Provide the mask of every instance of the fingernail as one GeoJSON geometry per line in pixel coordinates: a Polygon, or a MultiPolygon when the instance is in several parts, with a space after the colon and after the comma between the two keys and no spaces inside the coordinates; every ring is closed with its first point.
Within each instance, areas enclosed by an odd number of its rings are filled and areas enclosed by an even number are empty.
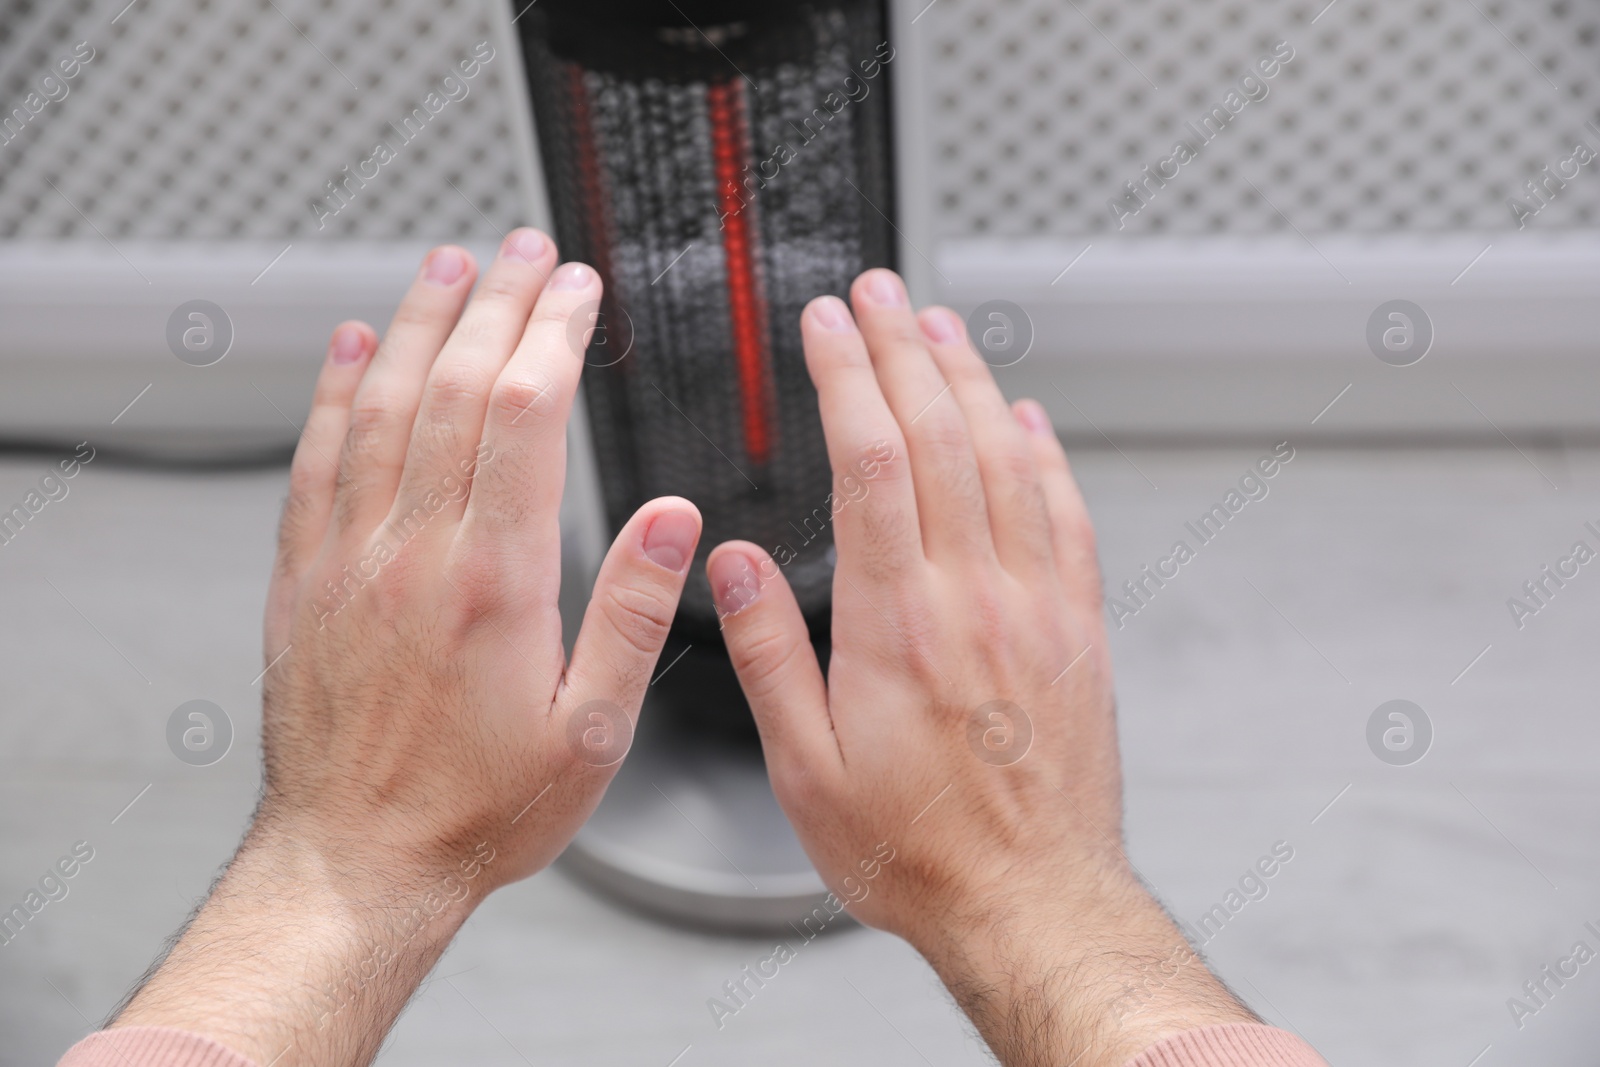
{"type": "Polygon", "coordinates": [[[461,250],[453,247],[442,247],[432,251],[427,257],[424,267],[424,276],[427,281],[442,286],[448,286],[460,279],[466,271],[467,265],[465,257],[461,250]]]}
{"type": "Polygon", "coordinates": [[[549,246],[547,238],[537,230],[529,228],[523,228],[515,231],[507,237],[501,248],[501,257],[506,258],[515,257],[531,263],[537,260],[544,255],[549,246]]]}
{"type": "Polygon", "coordinates": [[[898,278],[891,272],[885,270],[871,271],[865,286],[866,293],[874,302],[882,306],[891,307],[903,306],[907,303],[904,289],[898,278]]]}
{"type": "Polygon", "coordinates": [[[708,579],[719,616],[724,617],[735,614],[751,604],[758,598],[761,590],[761,582],[756,570],[746,555],[738,551],[727,551],[714,558],[708,567],[708,579]]]}
{"type": "Polygon", "coordinates": [[[549,289],[564,290],[579,290],[587,288],[596,282],[597,276],[592,268],[580,262],[570,262],[559,267],[552,275],[548,285],[549,289]]]}
{"type": "Polygon", "coordinates": [[[853,326],[852,318],[847,307],[842,300],[833,296],[823,296],[812,303],[812,316],[818,324],[829,331],[844,332],[851,330],[853,326]]]}
{"type": "Polygon", "coordinates": [[[682,510],[666,512],[656,517],[647,528],[644,538],[644,554],[657,564],[673,572],[683,572],[692,556],[698,535],[698,524],[693,514],[682,510]]]}
{"type": "Polygon", "coordinates": [[[1013,409],[1019,421],[1029,432],[1040,435],[1051,435],[1054,431],[1047,413],[1037,401],[1026,399],[1018,402],[1013,409]]]}
{"type": "Polygon", "coordinates": [[[340,325],[333,335],[331,347],[333,363],[341,365],[353,364],[361,360],[366,353],[366,336],[364,331],[354,324],[340,325]]]}
{"type": "Polygon", "coordinates": [[[921,326],[925,336],[931,341],[942,344],[957,341],[961,335],[961,323],[957,316],[950,310],[943,308],[933,308],[924,311],[920,318],[921,326]]]}

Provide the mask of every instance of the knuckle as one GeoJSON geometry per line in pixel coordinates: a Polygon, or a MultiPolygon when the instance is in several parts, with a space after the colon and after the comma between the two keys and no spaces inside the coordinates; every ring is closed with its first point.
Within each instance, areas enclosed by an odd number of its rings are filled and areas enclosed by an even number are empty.
{"type": "MultiPolygon", "coordinates": [[[[345,564],[346,583],[360,579],[361,597],[370,599],[362,606],[364,615],[369,619],[385,619],[402,618],[414,607],[411,600],[408,578],[413,567],[408,556],[401,555],[379,569],[372,567],[365,557],[357,557],[355,564],[345,564]],[[365,563],[366,570],[359,569],[365,563]]],[[[429,626],[437,625],[439,616],[429,619],[429,626]]]]}
{"type": "Polygon", "coordinates": [[[922,358],[922,354],[928,353],[928,346],[920,326],[914,316],[896,314],[880,327],[882,340],[889,348],[891,358],[922,358]]]}
{"type": "Polygon", "coordinates": [[[507,580],[507,572],[501,559],[492,552],[480,549],[472,549],[452,565],[449,586],[452,600],[456,602],[461,613],[470,618],[484,617],[493,618],[508,614],[519,594],[519,584],[507,580]]]}
{"type": "Polygon", "coordinates": [[[510,423],[526,415],[545,415],[554,407],[553,385],[547,380],[540,377],[517,376],[498,380],[491,390],[490,403],[496,417],[510,423]]]}
{"type": "Polygon", "coordinates": [[[608,590],[602,605],[604,615],[612,629],[636,652],[642,655],[655,655],[664,643],[675,612],[675,604],[667,603],[657,591],[618,584],[608,590]]]}
{"type": "Polygon", "coordinates": [[[871,480],[893,480],[910,475],[903,448],[885,439],[877,439],[872,441],[859,444],[851,448],[852,462],[849,470],[871,480]]]}
{"type": "Polygon", "coordinates": [[[966,386],[984,386],[992,379],[988,366],[980,357],[970,340],[963,339],[950,344],[930,346],[940,371],[950,383],[966,386]]]}
{"type": "Polygon", "coordinates": [[[507,271],[492,271],[480,280],[474,301],[489,304],[519,304],[528,300],[533,288],[529,279],[507,271]]]}
{"type": "Polygon", "coordinates": [[[451,335],[451,344],[473,349],[491,345],[504,344],[505,329],[503,323],[503,316],[497,313],[497,307],[478,305],[468,311],[457,324],[451,335]]]}
{"type": "Polygon", "coordinates": [[[1015,635],[1014,627],[1008,624],[1008,609],[1004,601],[995,591],[999,583],[992,579],[979,584],[970,595],[966,610],[970,623],[978,632],[991,635],[1003,645],[1015,635]]]}
{"type": "Polygon", "coordinates": [[[319,412],[330,410],[338,411],[346,405],[353,390],[350,384],[342,380],[342,376],[333,372],[331,365],[320,374],[313,390],[311,414],[308,418],[308,422],[317,416],[319,412]]]}
{"type": "Polygon", "coordinates": [[[480,399],[485,389],[484,376],[470,367],[453,362],[437,364],[429,377],[428,390],[433,403],[442,407],[454,407],[480,399]]]}
{"type": "Polygon", "coordinates": [[[871,496],[874,486],[901,487],[909,481],[911,474],[909,465],[904,456],[904,450],[882,439],[848,448],[844,454],[850,457],[846,463],[834,465],[834,490],[850,501],[864,501],[871,496]]]}
{"type": "Polygon", "coordinates": [[[916,428],[920,442],[926,449],[945,460],[970,454],[971,448],[964,422],[957,418],[955,412],[948,410],[935,410],[943,403],[942,399],[926,412],[916,428]]]}
{"type": "Polygon", "coordinates": [[[388,396],[375,394],[360,396],[350,409],[349,425],[346,436],[346,448],[354,454],[359,455],[369,451],[378,438],[398,420],[398,403],[388,396]]]}
{"type": "Polygon", "coordinates": [[[844,369],[873,374],[871,359],[867,349],[852,336],[844,335],[829,343],[806,345],[806,355],[809,362],[819,369],[837,370],[844,369]]]}
{"type": "Polygon", "coordinates": [[[570,322],[579,317],[586,327],[598,325],[598,311],[591,298],[585,300],[582,293],[576,296],[568,295],[569,291],[554,291],[546,289],[541,299],[536,302],[530,316],[530,325],[539,327],[541,334],[553,342],[566,332],[570,322]],[[587,315],[579,315],[587,310],[587,315]]]}
{"type": "Polygon", "coordinates": [[[764,695],[773,691],[785,676],[798,648],[797,643],[781,630],[773,627],[755,627],[741,639],[728,644],[730,658],[743,685],[754,695],[764,695]]]}
{"type": "Polygon", "coordinates": [[[961,521],[948,521],[948,532],[974,538],[973,545],[978,547],[988,540],[987,495],[981,474],[969,455],[965,463],[954,460],[941,464],[937,477],[944,493],[953,500],[961,502],[954,511],[961,521]]]}
{"type": "MultiPolygon", "coordinates": [[[[408,299],[401,302],[394,315],[391,324],[390,334],[395,335],[397,326],[400,333],[432,331],[441,323],[451,321],[453,317],[440,308],[423,301],[408,299]]],[[[385,348],[389,344],[386,337],[385,348]]]]}
{"type": "Polygon", "coordinates": [[[296,448],[295,461],[299,461],[302,452],[311,450],[315,443],[337,438],[348,425],[351,396],[342,394],[337,396],[329,395],[323,384],[319,382],[311,407],[301,428],[301,439],[296,448]]]}
{"type": "MultiPolygon", "coordinates": [[[[929,684],[936,684],[944,680],[936,664],[939,659],[940,635],[948,629],[949,621],[941,618],[937,610],[920,598],[909,595],[886,595],[874,597],[882,611],[893,623],[896,640],[883,646],[877,653],[882,670],[903,677],[909,676],[929,684]]],[[[974,628],[984,616],[975,606],[963,605],[963,617],[971,620],[974,628]]]]}

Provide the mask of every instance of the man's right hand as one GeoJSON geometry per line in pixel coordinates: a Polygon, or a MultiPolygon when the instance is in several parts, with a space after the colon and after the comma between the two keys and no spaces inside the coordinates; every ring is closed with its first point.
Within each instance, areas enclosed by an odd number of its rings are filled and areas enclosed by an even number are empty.
{"type": "Polygon", "coordinates": [[[801,317],[808,367],[817,388],[835,482],[837,569],[833,590],[832,660],[824,679],[794,597],[772,557],[747,541],[719,545],[707,569],[731,655],[757,719],[775,792],[825,881],[861,921],[904,936],[930,960],[1004,1064],[1116,1065],[1164,1037],[1204,1025],[1258,1021],[1206,969],[1131,870],[1121,846],[1121,790],[1112,687],[1092,529],[1062,449],[1036,402],[1008,406],[953,311],[934,307],[914,315],[899,277],[878,269],[856,279],[850,308],[833,296],[814,300],[801,317]]]}

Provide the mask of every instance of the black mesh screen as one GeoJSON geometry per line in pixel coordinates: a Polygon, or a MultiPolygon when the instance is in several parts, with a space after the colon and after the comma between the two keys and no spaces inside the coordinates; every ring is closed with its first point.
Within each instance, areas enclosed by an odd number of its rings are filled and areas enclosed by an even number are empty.
{"type": "Polygon", "coordinates": [[[707,526],[679,614],[679,631],[714,636],[717,622],[702,570],[707,550],[728,537],[748,538],[775,553],[814,628],[826,627],[833,562],[829,471],[815,397],[804,366],[797,317],[807,301],[823,293],[844,295],[853,276],[870,266],[891,266],[894,244],[887,28],[880,2],[801,3],[774,10],[750,4],[662,0],[612,4],[541,0],[518,18],[555,226],[565,256],[594,264],[605,279],[606,295],[583,377],[609,521],[614,531],[643,501],[672,492],[699,504],[707,526]]]}

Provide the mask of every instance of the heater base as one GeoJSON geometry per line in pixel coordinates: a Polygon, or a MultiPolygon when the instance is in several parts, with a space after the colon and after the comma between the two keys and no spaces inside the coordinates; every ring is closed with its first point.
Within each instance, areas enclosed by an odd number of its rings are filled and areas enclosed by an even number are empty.
{"type": "MultiPolygon", "coordinates": [[[[773,794],[754,729],[718,727],[715,712],[749,714],[735,693],[731,708],[719,686],[684,685],[697,679],[696,649],[663,676],[647,698],[631,748],[601,804],[562,856],[562,867],[606,895],[661,919],[731,932],[765,933],[790,932],[815,911],[828,892],[800,845],[773,794]],[[661,691],[681,670],[685,681],[661,691]]],[[[848,923],[842,913],[828,925],[848,923]]],[[[670,662],[671,646],[660,662],[670,662]]]]}

